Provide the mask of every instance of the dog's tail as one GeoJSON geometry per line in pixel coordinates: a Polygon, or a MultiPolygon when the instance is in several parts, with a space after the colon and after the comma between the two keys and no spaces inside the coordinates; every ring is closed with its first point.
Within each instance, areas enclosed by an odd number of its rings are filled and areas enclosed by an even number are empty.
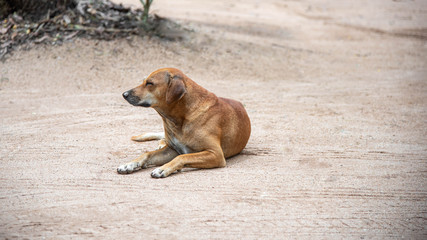
{"type": "Polygon", "coordinates": [[[147,133],[140,135],[136,136],[132,136],[131,139],[131,140],[139,142],[149,141],[156,140],[161,140],[165,138],[165,136],[164,132],[161,132],[157,133],[147,133]]]}

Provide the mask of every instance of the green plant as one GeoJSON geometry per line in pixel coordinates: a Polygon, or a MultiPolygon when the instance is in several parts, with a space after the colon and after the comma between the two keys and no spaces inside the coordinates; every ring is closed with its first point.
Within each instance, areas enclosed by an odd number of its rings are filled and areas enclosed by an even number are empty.
{"type": "Polygon", "coordinates": [[[142,20],[145,25],[148,19],[149,9],[153,1],[154,0],[140,0],[140,1],[142,4],[144,9],[143,10],[143,16],[142,20]]]}

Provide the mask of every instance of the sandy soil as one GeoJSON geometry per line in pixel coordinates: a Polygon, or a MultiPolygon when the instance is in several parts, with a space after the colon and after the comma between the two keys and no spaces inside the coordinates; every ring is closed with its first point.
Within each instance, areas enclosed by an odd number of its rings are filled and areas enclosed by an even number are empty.
{"type": "Polygon", "coordinates": [[[425,239],[427,234],[427,3],[421,0],[329,1],[235,1],[155,0],[152,12],[173,18],[195,31],[184,42],[170,42],[146,38],[104,42],[77,40],[59,47],[38,46],[29,51],[19,51],[0,66],[0,113],[1,117],[0,164],[0,239],[69,239],[84,238],[107,239],[281,239],[285,238],[330,239],[398,238],[425,239]],[[143,143],[132,142],[129,137],[148,131],[162,131],[161,119],[153,110],[133,107],[122,100],[121,93],[135,86],[151,71],[164,66],[178,67],[198,83],[220,96],[238,99],[244,103],[251,118],[253,132],[244,153],[228,160],[227,168],[181,172],[165,179],[151,179],[149,168],[130,175],[117,175],[116,167],[155,147],[157,142],[143,143]]]}

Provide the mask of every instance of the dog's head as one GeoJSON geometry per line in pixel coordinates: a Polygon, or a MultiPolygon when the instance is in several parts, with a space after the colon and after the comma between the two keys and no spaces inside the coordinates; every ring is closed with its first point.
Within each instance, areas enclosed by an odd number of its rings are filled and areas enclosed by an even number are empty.
{"type": "Polygon", "coordinates": [[[142,84],[130,90],[123,93],[123,97],[131,104],[135,106],[152,107],[159,107],[161,108],[174,103],[178,101],[185,95],[186,91],[184,80],[184,75],[179,70],[170,68],[163,68],[165,69],[160,69],[152,73],[146,78],[144,79],[142,84]]]}

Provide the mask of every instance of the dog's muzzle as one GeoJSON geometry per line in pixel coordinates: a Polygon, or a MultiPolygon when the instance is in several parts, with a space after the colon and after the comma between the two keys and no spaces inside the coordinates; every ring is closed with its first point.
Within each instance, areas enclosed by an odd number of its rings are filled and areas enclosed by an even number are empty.
{"type": "Polygon", "coordinates": [[[122,94],[123,98],[129,102],[131,104],[135,106],[150,107],[151,105],[151,104],[144,102],[146,101],[141,101],[141,99],[133,94],[133,90],[128,90],[130,91],[127,91],[122,94]]]}

